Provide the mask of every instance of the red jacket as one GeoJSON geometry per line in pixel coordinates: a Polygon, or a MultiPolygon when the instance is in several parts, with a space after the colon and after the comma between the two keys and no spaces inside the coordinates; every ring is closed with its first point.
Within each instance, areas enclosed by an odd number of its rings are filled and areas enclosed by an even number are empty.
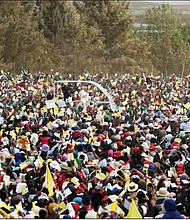
{"type": "Polygon", "coordinates": [[[40,136],[39,138],[41,147],[42,146],[45,144],[49,145],[49,141],[51,138],[49,135],[47,136],[40,136]]]}
{"type": "Polygon", "coordinates": [[[57,177],[57,183],[60,190],[62,189],[62,186],[65,181],[66,181],[67,177],[66,173],[60,173],[57,177]]]}

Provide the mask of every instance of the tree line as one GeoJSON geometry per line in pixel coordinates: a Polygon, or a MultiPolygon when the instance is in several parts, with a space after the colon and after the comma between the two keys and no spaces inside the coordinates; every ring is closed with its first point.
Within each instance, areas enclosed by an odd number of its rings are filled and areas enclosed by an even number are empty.
{"type": "Polygon", "coordinates": [[[178,12],[168,5],[160,5],[151,9],[147,10],[143,16],[146,26],[134,27],[134,20],[135,16],[129,11],[130,3],[126,1],[109,1],[105,0],[97,1],[68,1],[48,0],[44,1],[40,0],[4,1],[0,1],[0,67],[4,70],[19,74],[24,65],[31,72],[39,73],[38,71],[48,72],[52,69],[63,73],[68,72],[72,74],[78,74],[81,70],[86,69],[93,74],[102,72],[112,74],[139,73],[145,71],[152,71],[161,72],[164,74],[189,74],[190,62],[190,27],[188,22],[184,24],[181,20],[178,12]]]}

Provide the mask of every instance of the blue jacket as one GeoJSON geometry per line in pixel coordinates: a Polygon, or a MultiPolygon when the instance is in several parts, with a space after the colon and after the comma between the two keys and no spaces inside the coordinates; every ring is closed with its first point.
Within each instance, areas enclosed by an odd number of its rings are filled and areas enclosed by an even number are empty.
{"type": "Polygon", "coordinates": [[[164,209],[165,207],[166,212],[162,218],[165,219],[181,219],[183,218],[179,212],[177,210],[175,201],[172,199],[166,199],[164,205],[164,209]]]}

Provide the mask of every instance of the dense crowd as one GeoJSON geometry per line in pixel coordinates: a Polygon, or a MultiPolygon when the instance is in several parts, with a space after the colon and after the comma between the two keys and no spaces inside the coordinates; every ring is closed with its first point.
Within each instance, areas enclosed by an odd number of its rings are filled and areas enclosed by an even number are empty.
{"type": "Polygon", "coordinates": [[[25,70],[21,76],[14,76],[8,73],[1,73],[0,110],[0,217],[5,218],[141,218],[189,218],[190,214],[190,99],[189,77],[179,78],[175,75],[167,77],[161,75],[156,77],[151,74],[106,77],[102,75],[91,76],[87,73],[80,74],[77,83],[64,82],[55,84],[56,80],[69,80],[74,79],[72,75],[63,76],[56,74],[52,76],[44,74],[33,76],[25,70]],[[113,96],[116,106],[115,111],[111,111],[106,95],[92,85],[80,82],[80,80],[92,80],[98,82],[113,96]]]}

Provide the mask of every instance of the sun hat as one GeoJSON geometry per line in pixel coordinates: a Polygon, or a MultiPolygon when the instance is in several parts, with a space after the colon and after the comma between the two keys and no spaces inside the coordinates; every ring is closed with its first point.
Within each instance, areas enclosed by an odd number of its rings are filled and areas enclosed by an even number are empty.
{"type": "Polygon", "coordinates": [[[118,134],[114,136],[114,137],[116,141],[120,141],[121,140],[121,136],[118,134]]]}
{"type": "Polygon", "coordinates": [[[67,170],[68,168],[68,164],[65,162],[63,162],[60,164],[60,168],[63,169],[67,170]]]}
{"type": "Polygon", "coordinates": [[[115,169],[116,169],[122,166],[124,164],[119,163],[121,162],[116,161],[112,163],[111,162],[110,166],[115,169]]]}
{"type": "Polygon", "coordinates": [[[157,129],[161,128],[161,124],[160,126],[156,121],[153,125],[153,129],[157,129]]]}
{"type": "Polygon", "coordinates": [[[136,192],[138,189],[138,185],[136,183],[132,182],[130,182],[127,188],[127,191],[130,192],[136,192]]]}
{"type": "Polygon", "coordinates": [[[169,117],[168,120],[169,121],[175,121],[176,119],[174,115],[173,115],[169,117]]]}
{"type": "Polygon", "coordinates": [[[50,167],[54,169],[61,170],[59,163],[57,161],[53,161],[50,163],[50,167]]]}
{"type": "Polygon", "coordinates": [[[161,187],[157,193],[158,196],[164,197],[168,196],[169,192],[168,193],[167,188],[163,187],[161,187]]]}
{"type": "Polygon", "coordinates": [[[181,118],[183,122],[185,122],[189,121],[189,117],[188,119],[187,115],[183,116],[181,118]]]}
{"type": "Polygon", "coordinates": [[[93,211],[95,210],[92,210],[88,211],[89,212],[85,215],[85,219],[96,219],[97,217],[97,212],[93,211]]]}

